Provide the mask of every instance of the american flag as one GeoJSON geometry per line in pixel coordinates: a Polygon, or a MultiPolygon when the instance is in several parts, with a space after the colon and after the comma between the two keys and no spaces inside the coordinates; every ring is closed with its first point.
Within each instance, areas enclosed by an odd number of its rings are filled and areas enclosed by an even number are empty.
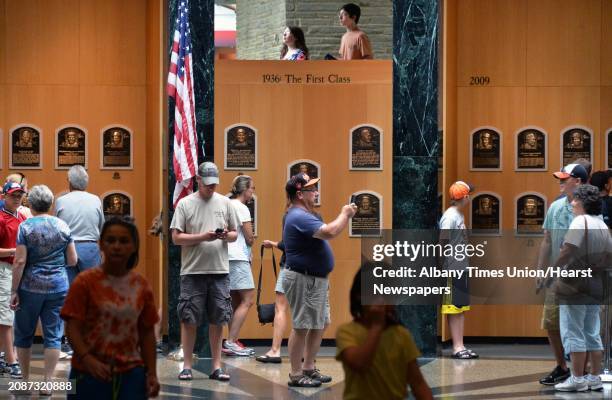
{"type": "Polygon", "coordinates": [[[173,163],[176,182],[173,197],[173,204],[175,208],[179,200],[192,192],[192,177],[196,176],[197,162],[197,139],[194,100],[194,89],[192,69],[192,54],[189,23],[189,9],[187,0],[181,0],[179,4],[171,56],[167,86],[168,95],[175,100],[174,140],[173,149],[173,163]]]}

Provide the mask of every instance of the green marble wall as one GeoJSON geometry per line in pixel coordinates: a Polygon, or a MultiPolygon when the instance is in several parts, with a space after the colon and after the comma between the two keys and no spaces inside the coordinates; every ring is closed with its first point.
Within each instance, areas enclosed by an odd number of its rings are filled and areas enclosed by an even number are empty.
{"type": "MultiPolygon", "coordinates": [[[[213,128],[214,86],[214,0],[190,0],[190,23],[192,47],[194,87],[194,95],[196,115],[196,128],[200,147],[198,151],[199,162],[214,160],[214,132],[213,128]]],[[[180,326],[177,311],[177,304],[180,291],[180,247],[172,245],[169,235],[167,235],[169,249],[167,282],[168,286],[168,302],[169,342],[171,350],[180,343],[180,326]]],[[[168,54],[170,54],[177,15],[177,2],[185,0],[168,0],[168,54]]],[[[199,328],[195,352],[202,356],[210,356],[210,351],[208,347],[208,330],[206,325],[199,328]]],[[[170,191],[168,200],[169,206],[169,222],[173,216],[172,199],[173,189],[175,184],[172,160],[171,157],[168,162],[170,172],[168,178],[170,191]]],[[[172,154],[173,147],[174,101],[169,98],[169,154],[172,154]]]]}
{"type": "MultiPolygon", "coordinates": [[[[394,0],[394,5],[393,108],[393,229],[426,229],[435,228],[437,221],[437,209],[438,129],[437,124],[438,86],[438,0],[394,0]]],[[[399,306],[398,311],[401,322],[409,328],[423,354],[427,356],[437,355],[437,310],[435,306],[399,306]]]]}

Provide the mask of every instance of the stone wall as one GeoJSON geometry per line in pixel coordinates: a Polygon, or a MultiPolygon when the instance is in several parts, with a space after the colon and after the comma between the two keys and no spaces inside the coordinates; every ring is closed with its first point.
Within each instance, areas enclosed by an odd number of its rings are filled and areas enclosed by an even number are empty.
{"type": "MultiPolygon", "coordinates": [[[[304,31],[312,59],[322,59],[328,53],[336,55],[338,51],[341,37],[346,30],[338,22],[338,9],[348,1],[322,0],[237,0],[237,59],[278,59],[282,40],[282,31],[287,24],[301,27],[304,31]]],[[[392,36],[393,32],[392,1],[388,0],[355,1],[363,9],[359,24],[360,28],[368,34],[373,46],[375,58],[390,59],[392,54],[392,36]]]]}
{"type": "Polygon", "coordinates": [[[280,54],[280,48],[282,44],[282,32],[286,25],[285,0],[237,0],[236,5],[237,54],[238,59],[256,60],[267,59],[278,59],[280,54]]]}

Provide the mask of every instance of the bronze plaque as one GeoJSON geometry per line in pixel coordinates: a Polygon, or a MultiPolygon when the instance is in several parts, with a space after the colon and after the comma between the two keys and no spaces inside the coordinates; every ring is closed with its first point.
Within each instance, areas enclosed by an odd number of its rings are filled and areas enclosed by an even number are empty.
{"type": "Polygon", "coordinates": [[[608,169],[612,169],[612,129],[607,132],[606,138],[607,148],[607,154],[606,152],[607,158],[607,167],[608,169]]]}
{"type": "Polygon", "coordinates": [[[75,127],[67,127],[59,130],[56,137],[56,168],[61,169],[67,169],[74,165],[81,165],[85,167],[87,166],[87,142],[85,132],[79,128],[75,127]]]}
{"type": "Polygon", "coordinates": [[[132,169],[132,145],[131,134],[127,129],[119,127],[113,127],[103,131],[102,136],[102,169],[132,169]]]}
{"type": "Polygon", "coordinates": [[[350,152],[350,164],[349,168],[355,170],[382,170],[382,133],[376,128],[372,126],[361,126],[351,131],[350,152]]]}
{"type": "Polygon", "coordinates": [[[471,169],[492,170],[501,170],[501,145],[500,134],[492,129],[484,128],[476,131],[472,134],[471,143],[471,169]]]}
{"type": "Polygon", "coordinates": [[[572,163],[576,160],[582,158],[592,162],[591,153],[592,140],[591,133],[584,129],[580,128],[572,128],[565,131],[562,136],[562,166],[564,166],[572,163]]]}
{"type": "Polygon", "coordinates": [[[230,128],[226,130],[225,152],[225,169],[252,170],[257,169],[257,157],[256,152],[257,148],[257,132],[252,128],[248,126],[238,125],[230,128]]]}
{"type": "Polygon", "coordinates": [[[471,232],[474,234],[485,235],[489,234],[496,235],[500,233],[500,215],[501,217],[500,202],[496,196],[489,194],[482,194],[475,197],[472,202],[472,215],[471,232]]]}
{"type": "Polygon", "coordinates": [[[544,199],[538,195],[532,194],[528,194],[518,198],[516,206],[516,235],[540,235],[543,233],[542,226],[544,222],[546,208],[544,199]]]}
{"type": "Polygon", "coordinates": [[[517,136],[516,145],[517,146],[516,153],[517,154],[516,169],[522,171],[546,170],[547,166],[546,153],[546,134],[538,129],[532,128],[520,130],[517,136]]]}
{"type": "Polygon", "coordinates": [[[358,210],[350,221],[349,232],[350,236],[358,237],[365,236],[381,236],[382,222],[382,216],[381,199],[374,192],[363,192],[354,194],[354,201],[358,208],[358,210]]]}
{"type": "MultiPolygon", "coordinates": [[[[309,160],[298,160],[289,164],[288,173],[288,179],[292,176],[299,173],[303,173],[307,174],[311,178],[320,178],[320,169],[319,164],[313,161],[309,160]]],[[[319,206],[321,203],[321,180],[316,185],[317,189],[319,193],[315,200],[315,205],[319,206]]]]}
{"type": "Polygon", "coordinates": [[[257,218],[257,199],[255,195],[254,194],[252,198],[251,199],[246,205],[249,210],[251,217],[252,227],[254,237],[255,236],[257,236],[256,222],[257,218]]]}
{"type": "Polygon", "coordinates": [[[40,132],[35,128],[28,126],[20,127],[12,131],[10,137],[10,155],[9,168],[20,169],[42,169],[42,157],[41,153],[42,147],[42,137],[40,132]]]}
{"type": "Polygon", "coordinates": [[[130,197],[125,194],[117,192],[113,192],[115,193],[110,193],[104,196],[103,201],[103,211],[106,219],[113,217],[120,217],[131,216],[131,201],[130,197]]]}

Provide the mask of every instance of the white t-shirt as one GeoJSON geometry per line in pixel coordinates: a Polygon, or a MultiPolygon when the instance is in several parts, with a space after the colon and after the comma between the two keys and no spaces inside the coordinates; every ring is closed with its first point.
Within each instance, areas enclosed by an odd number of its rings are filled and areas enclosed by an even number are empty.
{"type": "Polygon", "coordinates": [[[237,199],[232,199],[231,203],[234,207],[239,221],[238,236],[237,240],[228,244],[229,261],[250,261],[251,251],[251,247],[247,245],[243,231],[245,222],[251,222],[252,220],[250,212],[247,206],[237,199]]]}
{"type": "MultiPolygon", "coordinates": [[[[440,221],[440,240],[447,240],[451,245],[464,244],[468,243],[467,233],[463,215],[459,211],[456,206],[450,206],[444,213],[440,221]]],[[[460,261],[457,260],[453,257],[448,257],[445,261],[445,268],[450,269],[465,269],[469,264],[469,260],[466,258],[460,261]]]]}
{"type": "MultiPolygon", "coordinates": [[[[230,231],[237,230],[239,225],[235,210],[229,198],[215,192],[209,200],[202,199],[197,191],[180,200],[176,208],[170,227],[184,233],[196,234],[215,230],[219,228],[226,228],[230,231]]],[[[197,274],[229,274],[228,242],[220,240],[200,242],[194,245],[181,245],[181,270],[180,275],[197,274]]]]}
{"type": "Polygon", "coordinates": [[[565,236],[564,242],[575,246],[581,249],[581,253],[584,253],[583,244],[585,240],[585,219],[588,230],[588,255],[600,255],[606,253],[612,252],[612,238],[609,229],[603,220],[601,216],[585,215],[579,215],[574,218],[571,223],[568,231],[565,236]]]}

